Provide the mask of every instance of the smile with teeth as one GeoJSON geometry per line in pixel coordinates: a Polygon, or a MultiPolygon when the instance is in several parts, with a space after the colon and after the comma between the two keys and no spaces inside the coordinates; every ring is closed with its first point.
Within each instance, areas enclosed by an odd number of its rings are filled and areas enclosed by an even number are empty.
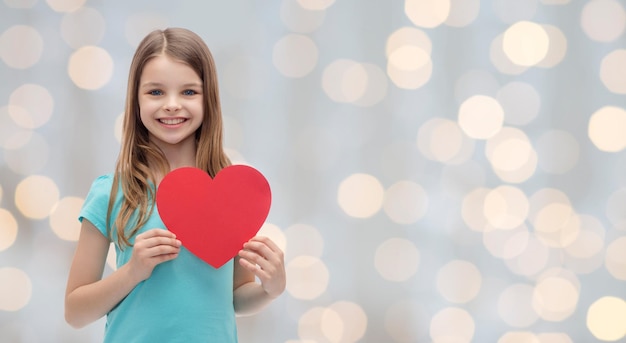
{"type": "Polygon", "coordinates": [[[181,118],[162,118],[158,120],[160,121],[160,122],[167,125],[174,125],[179,124],[185,121],[187,119],[181,118]]]}

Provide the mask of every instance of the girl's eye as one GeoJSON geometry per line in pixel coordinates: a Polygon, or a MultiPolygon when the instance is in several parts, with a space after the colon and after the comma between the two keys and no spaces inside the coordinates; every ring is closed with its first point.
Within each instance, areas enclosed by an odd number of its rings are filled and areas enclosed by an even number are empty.
{"type": "Polygon", "coordinates": [[[151,95],[152,95],[156,96],[161,95],[163,94],[161,90],[153,90],[148,93],[151,95]]]}
{"type": "Polygon", "coordinates": [[[183,90],[183,95],[192,96],[190,95],[194,95],[197,93],[193,90],[185,90],[184,92],[183,90]]]}

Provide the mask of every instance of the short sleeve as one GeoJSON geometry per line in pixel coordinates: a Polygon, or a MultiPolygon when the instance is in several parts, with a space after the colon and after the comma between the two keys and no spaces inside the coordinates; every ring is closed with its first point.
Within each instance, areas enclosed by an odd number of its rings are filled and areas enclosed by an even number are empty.
{"type": "Polygon", "coordinates": [[[104,175],[97,178],[93,182],[81,209],[78,219],[81,223],[83,219],[87,219],[90,222],[106,237],[110,239],[110,237],[107,233],[106,219],[111,190],[113,179],[112,175],[104,175]]]}

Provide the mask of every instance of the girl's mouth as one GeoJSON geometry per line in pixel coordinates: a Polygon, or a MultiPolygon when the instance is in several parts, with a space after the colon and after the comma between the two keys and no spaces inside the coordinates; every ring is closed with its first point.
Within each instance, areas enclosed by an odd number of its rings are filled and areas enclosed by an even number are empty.
{"type": "Polygon", "coordinates": [[[174,125],[182,123],[183,122],[187,120],[183,118],[162,118],[157,120],[160,122],[167,125],[174,125]]]}

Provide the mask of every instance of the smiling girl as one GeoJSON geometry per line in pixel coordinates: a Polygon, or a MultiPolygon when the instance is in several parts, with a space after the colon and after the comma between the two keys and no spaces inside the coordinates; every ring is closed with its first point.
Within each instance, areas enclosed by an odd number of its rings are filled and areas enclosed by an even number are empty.
{"type": "Polygon", "coordinates": [[[222,147],[222,120],[215,64],[208,48],[199,36],[186,29],[170,28],[149,33],[137,47],[130,69],[121,150],[114,173],[98,177],[93,183],[80,212],[81,231],[69,275],[65,299],[65,320],[74,327],[82,327],[106,315],[105,342],[238,342],[235,316],[256,313],[285,290],[284,253],[269,238],[256,236],[246,243],[237,257],[217,270],[190,253],[164,225],[154,207],[156,188],[167,172],[180,167],[198,167],[213,177],[230,163],[222,147]],[[117,269],[103,279],[103,273],[110,242],[116,245],[117,269]]]}

